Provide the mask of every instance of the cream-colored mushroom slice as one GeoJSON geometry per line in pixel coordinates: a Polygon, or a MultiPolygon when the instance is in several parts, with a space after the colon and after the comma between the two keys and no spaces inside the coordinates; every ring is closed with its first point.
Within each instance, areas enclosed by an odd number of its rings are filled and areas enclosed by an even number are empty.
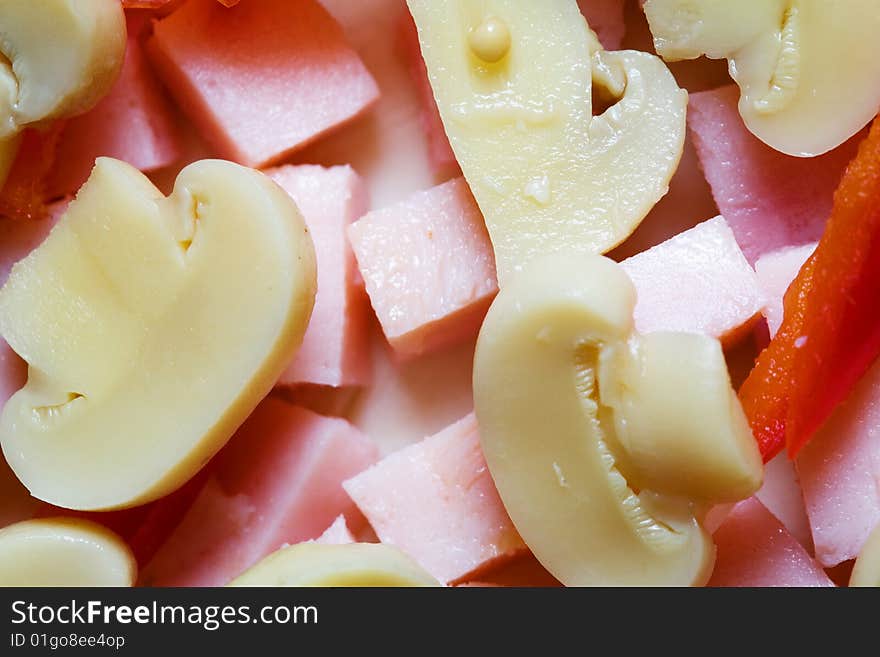
{"type": "Polygon", "coordinates": [[[565,585],[700,585],[706,582],[714,562],[714,545],[699,521],[707,503],[749,496],[761,485],[761,461],[753,439],[738,409],[724,361],[711,346],[709,337],[692,339],[676,335],[640,336],[633,331],[634,287],[622,269],[607,258],[574,254],[559,254],[534,261],[524,272],[510,280],[493,303],[479,335],[474,367],[474,399],[484,454],[502,500],[520,534],[542,564],[565,585]],[[671,372],[677,359],[681,374],[671,372]],[[699,380],[683,381],[687,375],[699,376],[699,380]]]}
{"type": "Polygon", "coordinates": [[[340,545],[329,545],[314,543],[301,543],[278,550],[269,555],[230,583],[229,586],[292,587],[437,587],[441,584],[404,553],[390,545],[359,543],[340,545]]]}
{"type": "Polygon", "coordinates": [[[108,92],[121,70],[126,46],[126,27],[123,9],[119,0],[3,0],[0,4],[0,189],[4,183],[18,149],[18,134],[23,128],[50,119],[73,116],[89,110],[108,92]]]}
{"type": "Polygon", "coordinates": [[[0,69],[4,91],[11,88],[14,93],[3,93],[0,109],[5,119],[0,127],[0,136],[8,136],[23,126],[47,119],[78,114],[92,107],[108,90],[118,75],[124,55],[127,29],[119,0],[4,0],[0,4],[0,51],[6,60],[0,69]]]}
{"type": "Polygon", "coordinates": [[[855,562],[850,578],[849,587],[880,587],[880,525],[878,525],[869,536],[855,562]]]}
{"type": "Polygon", "coordinates": [[[615,438],[626,453],[640,487],[711,503],[733,502],[748,497],[761,486],[762,461],[743,409],[730,383],[723,351],[718,340],[697,334],[659,332],[631,338],[627,343],[605,349],[600,360],[599,373],[601,404],[613,410],[615,438]]]}
{"type": "Polygon", "coordinates": [[[0,442],[10,466],[35,497],[66,508],[96,510],[124,507],[147,502],[175,489],[196,472],[223,445],[270,389],[299,346],[310,316],[316,289],[314,248],[300,213],[288,195],[262,173],[228,162],[209,160],[189,165],[179,174],[172,194],[166,199],[141,172],[122,162],[100,157],[90,177],[44,243],[14,267],[0,294],[0,333],[29,366],[27,384],[8,401],[0,418],[0,442]]]}
{"type": "Polygon", "coordinates": [[[834,148],[862,129],[880,111],[880,59],[877,55],[876,36],[880,31],[880,11],[875,0],[660,0],[646,0],[645,9],[658,53],[668,60],[691,59],[705,54],[712,58],[728,58],[731,75],[741,88],[739,110],[749,130],[770,146],[786,154],[804,157],[819,155],[834,148]]]}
{"type": "Polygon", "coordinates": [[[407,0],[419,32],[421,47],[443,123],[458,161],[485,218],[494,247],[501,284],[538,255],[574,248],[585,254],[603,253],[625,239],[666,191],[683,149],[687,98],[659,57],[635,51],[602,52],[573,0],[522,2],[518,0],[407,0]],[[592,88],[594,84],[618,101],[599,117],[592,116],[592,88]]]}
{"type": "Polygon", "coordinates": [[[0,529],[0,586],[16,586],[29,587],[52,586],[81,587],[85,586],[106,587],[125,587],[134,585],[137,572],[136,562],[130,550],[119,537],[99,524],[87,520],[70,518],[48,518],[24,521],[0,529]]]}

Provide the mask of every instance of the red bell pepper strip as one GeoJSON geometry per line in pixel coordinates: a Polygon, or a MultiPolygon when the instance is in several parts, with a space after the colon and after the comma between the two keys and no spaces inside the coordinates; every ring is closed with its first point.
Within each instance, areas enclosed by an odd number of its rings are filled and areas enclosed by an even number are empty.
{"type": "Polygon", "coordinates": [[[740,390],[740,398],[765,461],[769,460],[785,447],[792,459],[828,418],[836,406],[846,398],[854,385],[880,354],[880,120],[876,120],[855,159],[850,163],[835,194],[832,214],[817,248],[789,288],[785,297],[783,322],[776,336],[760,355],[754,368],[740,390]]]}

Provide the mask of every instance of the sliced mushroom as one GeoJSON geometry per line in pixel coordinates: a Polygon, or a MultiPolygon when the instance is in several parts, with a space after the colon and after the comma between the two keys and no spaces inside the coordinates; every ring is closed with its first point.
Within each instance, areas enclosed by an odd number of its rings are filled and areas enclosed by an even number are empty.
{"type": "Polygon", "coordinates": [[[744,499],[756,491],[761,482],[762,462],[744,412],[730,384],[724,354],[719,341],[700,334],[658,332],[635,337],[616,348],[610,347],[600,364],[601,403],[612,411],[616,439],[632,464],[639,487],[685,497],[696,502],[723,503],[744,499]]]}
{"type": "Polygon", "coordinates": [[[125,51],[126,29],[121,3],[117,0],[4,0],[0,5],[0,51],[5,58],[5,64],[0,66],[0,112],[6,117],[0,129],[0,136],[8,136],[26,125],[61,116],[71,116],[88,110],[105,94],[118,76],[125,51]]]}
{"type": "Polygon", "coordinates": [[[446,132],[463,172],[484,215],[494,246],[501,283],[538,255],[574,248],[585,254],[603,253],[626,238],[667,190],[683,149],[687,97],[659,58],[635,51],[603,52],[573,0],[522,2],[518,0],[407,0],[418,28],[421,48],[446,132]],[[599,117],[592,114],[592,86],[618,101],[599,117]]]}
{"type": "Polygon", "coordinates": [[[565,585],[697,585],[706,582],[714,561],[714,545],[699,521],[708,504],[747,497],[760,487],[762,468],[760,457],[733,392],[718,342],[708,337],[667,334],[641,337],[633,331],[634,288],[622,269],[608,259],[574,253],[539,258],[503,288],[490,309],[479,336],[474,367],[474,399],[484,454],[502,499],[518,531],[543,565],[565,585]]]}
{"type": "Polygon", "coordinates": [[[0,294],[0,333],[29,366],[28,383],[7,402],[0,420],[0,441],[10,466],[35,497],[66,508],[97,510],[124,507],[147,502],[175,489],[196,472],[222,446],[270,389],[298,348],[310,316],[316,290],[314,249],[305,224],[291,198],[264,174],[227,162],[212,160],[191,164],[179,174],[173,193],[166,199],[141,172],[122,162],[100,157],[91,176],[44,243],[14,267],[0,294]]]}
{"type": "Polygon", "coordinates": [[[853,568],[849,584],[852,587],[880,587],[880,525],[878,525],[869,536],[862,548],[853,568]]]}
{"type": "Polygon", "coordinates": [[[126,28],[123,10],[119,0],[3,0],[0,4],[0,189],[4,183],[18,149],[18,133],[24,128],[50,119],[73,116],[89,110],[108,92],[121,70],[126,46],[126,28]]]}
{"type": "Polygon", "coordinates": [[[834,148],[862,129],[880,110],[880,59],[877,55],[876,36],[880,30],[880,12],[874,0],[659,0],[646,0],[645,9],[658,53],[669,61],[706,56],[729,61],[730,73],[741,89],[739,110],[749,130],[770,146],[791,156],[814,157],[834,148]]]}
{"type": "Polygon", "coordinates": [[[81,519],[67,518],[47,518],[16,523],[0,530],[0,586],[16,586],[35,587],[39,586],[96,587],[114,586],[121,587],[133,586],[136,579],[137,565],[131,552],[118,536],[97,523],[81,519]]]}
{"type": "Polygon", "coordinates": [[[409,557],[399,550],[389,545],[360,543],[337,545],[317,544],[308,542],[283,548],[268,556],[230,583],[231,586],[294,587],[435,587],[441,585],[409,557]]]}

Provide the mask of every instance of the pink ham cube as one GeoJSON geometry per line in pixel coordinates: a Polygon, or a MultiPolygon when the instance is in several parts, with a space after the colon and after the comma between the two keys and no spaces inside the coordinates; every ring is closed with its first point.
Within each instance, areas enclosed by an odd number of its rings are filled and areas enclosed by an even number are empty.
{"type": "Polygon", "coordinates": [[[211,476],[181,522],[142,573],[143,584],[155,586],[216,586],[225,584],[257,561],[286,543],[292,544],[319,536],[338,515],[355,510],[340,484],[372,464],[377,457],[377,447],[345,420],[323,417],[274,398],[266,398],[212,463],[211,476]]]}
{"type": "Polygon", "coordinates": [[[803,493],[795,465],[783,452],[765,464],[763,485],[755,496],[785,527],[788,532],[806,549],[812,553],[813,547],[810,526],[803,497],[803,493]]]}
{"type": "Polygon", "coordinates": [[[830,153],[814,158],[797,158],[784,155],[765,145],[747,130],[738,112],[739,91],[734,85],[690,95],[688,122],[702,166],[721,214],[727,219],[749,262],[754,263],[762,254],[785,247],[802,245],[819,239],[831,210],[833,195],[840,181],[844,169],[855,154],[862,132],[830,153]]]}
{"type": "Polygon", "coordinates": [[[763,313],[767,321],[771,337],[775,336],[783,320],[783,300],[785,293],[803,265],[815,249],[817,243],[810,243],[802,246],[785,248],[762,255],[755,264],[755,268],[760,286],[765,298],[765,307],[763,313]]]}
{"type": "Polygon", "coordinates": [[[830,567],[857,556],[872,529],[880,523],[880,360],[863,377],[851,394],[801,452],[797,459],[797,468],[801,481],[817,559],[824,565],[830,567]]]}
{"type": "Polygon", "coordinates": [[[348,527],[344,515],[340,515],[334,521],[314,542],[324,544],[331,544],[335,545],[355,543],[355,539],[348,527]]]}
{"type": "Polygon", "coordinates": [[[344,483],[345,489],[369,521],[381,541],[395,545],[411,556],[442,583],[455,583],[493,563],[520,553],[526,548],[511,522],[498,495],[482,454],[475,417],[471,415],[419,443],[393,453],[371,468],[344,483]]]}
{"type": "Polygon", "coordinates": [[[597,35],[605,50],[619,50],[626,30],[624,18],[624,0],[578,0],[579,7],[590,27],[597,35]]]}
{"type": "Polygon", "coordinates": [[[108,95],[95,107],[85,114],[68,121],[57,147],[56,162],[47,182],[50,197],[76,192],[87,179],[98,156],[108,156],[122,160],[143,171],[148,172],[170,165],[182,157],[183,149],[173,109],[148,63],[138,38],[144,19],[139,16],[127,19],[129,35],[124,63],[120,76],[108,95]]]}
{"type": "Polygon", "coordinates": [[[305,165],[300,166],[285,166],[266,172],[293,197],[303,215],[315,245],[318,269],[318,292],[312,316],[303,343],[294,360],[280,378],[280,385],[314,384],[337,387],[367,384],[369,380],[370,368],[367,323],[369,309],[346,233],[350,224],[366,212],[368,201],[363,182],[350,166],[326,167],[305,165]]]}
{"type": "Polygon", "coordinates": [[[385,335],[397,354],[405,357],[417,355],[475,336],[482,320],[497,290],[493,249],[480,212],[464,179],[458,178],[426,191],[420,192],[392,207],[369,213],[351,226],[348,233],[367,292],[385,335]]]}
{"type": "Polygon", "coordinates": [[[764,305],[755,274],[739,248],[732,232],[724,218],[719,216],[698,225],[648,250],[623,261],[622,265],[632,280],[637,290],[637,303],[634,314],[636,329],[643,333],[655,331],[681,331],[706,334],[718,338],[734,339],[740,331],[747,329],[764,305]]]}
{"type": "Polygon", "coordinates": [[[227,9],[214,0],[189,0],[179,9],[156,24],[148,50],[162,80],[202,134],[223,156],[249,166],[260,167],[273,163],[332,129],[360,115],[378,99],[378,86],[353,49],[346,42],[340,27],[316,0],[268,0],[244,2],[227,9]]]}
{"type": "Polygon", "coordinates": [[[735,507],[714,534],[717,551],[716,565],[708,586],[719,587],[828,587],[834,585],[821,568],[773,515],[755,498],[750,498],[735,507]]]}

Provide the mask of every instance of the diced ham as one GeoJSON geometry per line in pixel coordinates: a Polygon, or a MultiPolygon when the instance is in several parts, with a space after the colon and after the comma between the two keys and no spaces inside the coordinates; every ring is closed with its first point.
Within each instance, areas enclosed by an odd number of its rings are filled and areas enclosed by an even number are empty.
{"type": "Polygon", "coordinates": [[[734,85],[720,89],[690,94],[688,123],[704,171],[721,214],[727,219],[747,259],[752,263],[765,253],[789,246],[796,246],[819,240],[831,210],[833,195],[845,167],[855,154],[861,133],[830,153],[814,158],[797,158],[781,154],[764,144],[748,131],[737,110],[739,91],[734,85]]]}
{"type": "Polygon", "coordinates": [[[776,334],[782,322],[783,316],[783,298],[788,288],[798,273],[800,269],[815,249],[817,243],[810,243],[802,246],[785,248],[762,255],[755,264],[755,268],[765,301],[765,307],[763,313],[766,318],[771,338],[776,334]]]}
{"type": "Polygon", "coordinates": [[[409,14],[406,3],[398,0],[319,0],[341,26],[345,36],[375,79],[381,91],[381,96],[373,109],[357,120],[327,135],[297,154],[296,159],[299,163],[349,164],[361,175],[369,192],[373,209],[390,206],[406,198],[417,191],[429,188],[448,177],[437,178],[432,169],[420,120],[421,106],[418,90],[412,82],[409,69],[410,61],[402,52],[398,36],[400,21],[409,14]]]}
{"type": "Polygon", "coordinates": [[[368,214],[353,224],[348,232],[371,302],[387,339],[400,356],[413,356],[475,336],[482,320],[497,290],[493,249],[482,216],[464,180],[458,178],[423,192],[419,192],[400,204],[368,214]]]}
{"type": "Polygon", "coordinates": [[[53,197],[74,192],[87,180],[97,157],[107,156],[122,160],[145,172],[168,166],[182,157],[183,149],[175,120],[174,111],[148,63],[138,38],[143,16],[137,15],[127,19],[129,35],[124,63],[119,77],[107,96],[87,113],[68,121],[57,148],[55,164],[47,182],[48,196],[53,197]]]}
{"type": "Polygon", "coordinates": [[[398,360],[384,337],[377,321],[372,321],[370,327],[374,373],[373,383],[361,391],[349,414],[353,423],[378,442],[385,455],[437,433],[473,411],[472,373],[476,338],[405,361],[398,360]]]}
{"type": "Polygon", "coordinates": [[[481,451],[475,416],[470,415],[433,436],[390,455],[371,468],[344,483],[345,489],[369,521],[381,541],[395,545],[411,556],[442,583],[455,583],[499,560],[510,558],[526,549],[508,516],[499,497],[481,451]]]}
{"type": "Polygon", "coordinates": [[[624,19],[624,0],[578,0],[579,7],[590,27],[597,35],[605,50],[619,50],[626,30],[626,25],[624,19]]]}
{"type": "Polygon", "coordinates": [[[714,534],[714,540],[717,546],[717,556],[714,570],[708,586],[719,587],[777,587],[784,586],[807,587],[826,587],[834,585],[822,569],[787,531],[779,521],[754,497],[736,506],[714,534]]]}
{"type": "Polygon", "coordinates": [[[157,23],[147,49],[160,77],[202,134],[223,156],[249,166],[264,166],[279,160],[333,128],[355,118],[378,99],[378,87],[356,53],[345,40],[341,28],[316,0],[277,0],[241,3],[229,9],[212,0],[188,0],[181,8],[157,23]]]}
{"type": "Polygon", "coordinates": [[[266,172],[292,196],[303,215],[315,246],[318,271],[318,291],[312,316],[301,347],[296,356],[279,380],[280,385],[315,384],[329,386],[354,386],[368,383],[370,374],[369,349],[366,325],[369,309],[346,232],[350,224],[366,212],[368,201],[362,181],[350,166],[327,168],[309,165],[293,166],[288,165],[266,172]]]}
{"type": "Polygon", "coordinates": [[[780,454],[764,465],[764,481],[761,488],[755,495],[760,501],[785,527],[788,532],[806,549],[812,553],[813,547],[811,533],[802,491],[794,463],[788,459],[787,454],[780,454]]]}
{"type": "Polygon", "coordinates": [[[340,514],[354,509],[340,483],[355,475],[374,462],[377,456],[376,446],[344,420],[319,416],[275,398],[268,398],[256,410],[216,458],[210,478],[179,525],[142,573],[143,584],[158,586],[210,586],[223,585],[259,560],[285,543],[295,543],[316,537],[340,514]]]}
{"type": "MultiPolygon", "coordinates": [[[[489,303],[497,291],[491,245],[480,214],[462,178],[418,194],[398,206],[366,215],[348,230],[374,308],[389,342],[402,355],[420,354],[452,340],[474,335],[489,303]]],[[[684,331],[708,334],[731,342],[748,329],[765,304],[754,271],[745,259],[723,217],[713,218],[621,263],[636,285],[638,300],[634,316],[638,331],[684,331]]]]}
{"type": "Polygon", "coordinates": [[[460,172],[454,153],[447,137],[428,76],[426,66],[421,53],[417,30],[410,14],[406,13],[401,19],[399,29],[401,46],[404,56],[409,63],[410,73],[413,82],[417,89],[421,103],[421,122],[428,148],[429,158],[434,171],[440,174],[446,172],[460,172]]]}
{"type": "Polygon", "coordinates": [[[746,329],[764,305],[755,274],[739,248],[731,230],[724,218],[719,216],[696,226],[646,251],[625,260],[622,264],[637,289],[637,303],[634,314],[636,329],[643,333],[655,331],[681,331],[706,334],[718,338],[734,338],[742,330],[746,329]]]}
{"type": "Polygon", "coordinates": [[[339,515],[334,521],[314,542],[324,544],[348,544],[356,542],[354,537],[348,527],[346,521],[345,516],[339,515]]]}
{"type": "Polygon", "coordinates": [[[851,394],[801,452],[797,459],[797,468],[804,494],[817,559],[825,566],[832,566],[857,556],[872,529],[880,523],[880,360],[863,377],[851,394]]]}

